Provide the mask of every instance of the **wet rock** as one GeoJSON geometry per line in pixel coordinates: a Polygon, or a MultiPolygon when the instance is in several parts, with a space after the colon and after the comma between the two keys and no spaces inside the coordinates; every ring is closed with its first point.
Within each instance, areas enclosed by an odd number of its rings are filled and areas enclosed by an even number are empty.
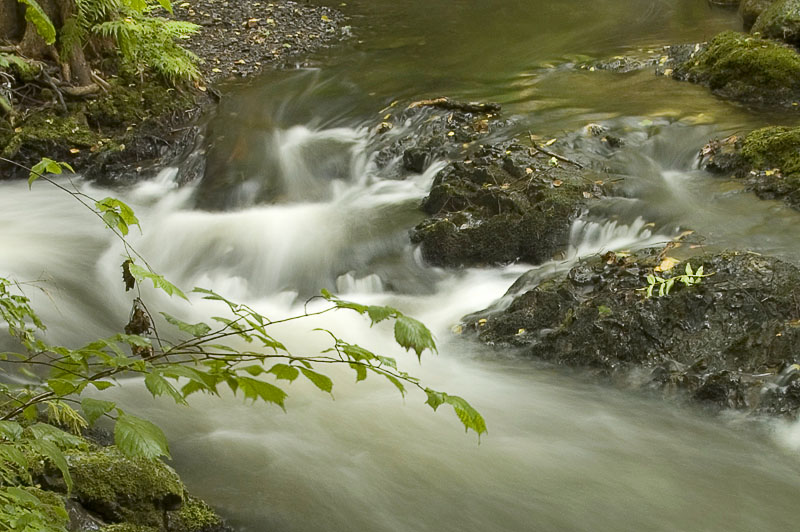
{"type": "Polygon", "coordinates": [[[390,169],[398,158],[402,161],[401,170],[420,174],[435,160],[459,158],[467,153],[475,144],[487,138],[491,132],[495,132],[510,124],[498,117],[500,105],[492,103],[461,102],[444,97],[414,102],[406,106],[401,106],[396,102],[381,111],[383,119],[376,132],[381,133],[378,137],[376,164],[383,169],[390,169]],[[393,136],[385,134],[391,130],[399,133],[393,136]]]}
{"type": "Polygon", "coordinates": [[[739,13],[742,19],[744,30],[749,31],[759,16],[774,3],[774,0],[742,0],[739,6],[739,13]]]}
{"type": "Polygon", "coordinates": [[[661,63],[656,72],[681,80],[707,85],[717,96],[749,104],[797,109],[796,103],[800,100],[800,56],[795,49],[769,40],[734,32],[728,31],[718,35],[707,44],[672,46],[667,51],[668,59],[661,63]]]}
{"type": "Polygon", "coordinates": [[[685,261],[662,273],[655,269],[665,263],[663,250],[647,250],[631,256],[610,253],[576,265],[569,273],[558,275],[531,288],[521,285],[508,308],[492,313],[486,310],[465,318],[464,330],[474,330],[480,340],[492,345],[517,347],[524,355],[561,365],[590,369],[600,375],[630,381],[632,374],[646,375],[638,384],[667,392],[680,391],[686,397],[712,407],[796,415],[800,406],[798,381],[778,378],[782,370],[794,363],[800,332],[800,269],[781,260],[750,253],[707,253],[687,260],[696,269],[702,264],[706,277],[688,287],[677,280],[668,295],[645,298],[642,288],[648,286],[647,275],[656,275],[665,279],[685,273],[685,261]]]}
{"type": "Polygon", "coordinates": [[[760,15],[752,27],[752,33],[758,32],[763,36],[769,38],[783,41],[793,45],[800,45],[800,0],[779,0],[775,2],[760,15]]]}
{"type": "Polygon", "coordinates": [[[800,127],[785,127],[779,126],[758,129],[745,136],[732,136],[722,140],[716,139],[709,142],[700,152],[701,166],[713,172],[732,176],[744,180],[747,188],[763,199],[779,199],[796,209],[800,209],[800,127]]]}
{"type": "Polygon", "coordinates": [[[540,263],[550,259],[567,246],[571,223],[580,213],[587,199],[603,193],[587,174],[567,163],[560,162],[514,142],[482,146],[463,160],[451,163],[437,174],[428,196],[424,199],[421,208],[429,217],[412,230],[412,242],[420,244],[423,257],[429,264],[446,267],[505,264],[519,260],[532,263],[540,263]]]}

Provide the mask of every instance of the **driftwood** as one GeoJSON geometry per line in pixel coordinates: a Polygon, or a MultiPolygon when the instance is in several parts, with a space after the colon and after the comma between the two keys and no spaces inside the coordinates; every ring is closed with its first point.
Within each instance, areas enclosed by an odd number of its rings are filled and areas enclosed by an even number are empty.
{"type": "Polygon", "coordinates": [[[463,102],[449,99],[451,98],[442,97],[441,98],[422,100],[411,103],[407,108],[428,107],[432,107],[441,109],[474,113],[498,113],[502,107],[498,104],[489,102],[485,103],[463,102]]]}
{"type": "Polygon", "coordinates": [[[563,162],[571,164],[575,166],[580,169],[584,169],[583,165],[566,157],[557,154],[547,150],[539,146],[535,141],[533,135],[529,134],[530,140],[532,145],[532,149],[539,152],[543,154],[554,158],[563,162]]]}

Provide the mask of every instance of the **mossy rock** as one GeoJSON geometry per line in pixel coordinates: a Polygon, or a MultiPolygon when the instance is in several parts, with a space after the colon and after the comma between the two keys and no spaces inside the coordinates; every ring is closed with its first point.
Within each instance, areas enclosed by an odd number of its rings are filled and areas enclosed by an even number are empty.
{"type": "Polygon", "coordinates": [[[74,486],[72,494],[83,506],[99,515],[106,521],[112,523],[124,522],[129,524],[159,528],[163,526],[165,511],[179,509],[184,499],[184,487],[176,473],[160,461],[152,461],[140,458],[132,459],[125,456],[114,446],[88,452],[71,453],[67,455],[74,486]]]}
{"type": "Polygon", "coordinates": [[[786,106],[796,108],[793,104],[800,101],[800,56],[794,49],[772,41],[730,31],[718,35],[701,51],[676,65],[671,76],[708,86],[714,93],[722,97],[746,103],[774,106],[786,106]]]}
{"type": "Polygon", "coordinates": [[[181,508],[177,511],[168,513],[167,522],[167,529],[171,532],[225,532],[231,530],[223,524],[220,518],[209,506],[199,499],[188,496],[181,508]]]}
{"type": "Polygon", "coordinates": [[[748,188],[764,199],[779,199],[796,209],[800,209],[800,127],[775,126],[758,129],[743,137],[733,136],[726,139],[710,141],[701,152],[701,164],[708,170],[744,179],[748,188]]]}
{"type": "Polygon", "coordinates": [[[629,383],[632,375],[645,387],[678,392],[691,399],[712,407],[795,415],[800,411],[800,394],[768,394],[777,384],[783,386],[781,373],[797,361],[796,345],[800,338],[800,268],[776,258],[743,252],[706,253],[686,258],[666,272],[655,270],[663,264],[664,249],[650,249],[631,255],[610,253],[578,264],[565,274],[557,274],[548,281],[531,287],[523,280],[509,291],[512,303],[501,311],[486,310],[465,318],[464,331],[475,331],[480,339],[490,345],[519,348],[521,353],[550,363],[592,370],[596,374],[629,383]],[[709,276],[688,287],[677,281],[668,295],[646,298],[642,288],[648,286],[647,275],[675,277],[684,272],[687,261],[695,270],[701,265],[709,276]]]}
{"type": "Polygon", "coordinates": [[[760,15],[774,3],[774,0],[742,0],[739,5],[739,14],[742,18],[743,26],[746,31],[749,31],[760,15]]]}
{"type": "Polygon", "coordinates": [[[421,208],[430,216],[414,228],[411,235],[412,242],[420,244],[423,258],[431,265],[447,267],[496,265],[520,261],[536,264],[546,261],[567,248],[571,223],[582,211],[587,199],[603,193],[586,174],[576,169],[566,167],[569,163],[550,164],[547,160],[531,155],[527,147],[512,142],[499,145],[483,146],[463,161],[451,163],[437,175],[429,194],[423,201],[421,208]]]}
{"type": "Polygon", "coordinates": [[[764,37],[783,41],[793,45],[800,45],[800,0],[778,0],[762,13],[755,22],[751,31],[760,33],[764,37]]]}

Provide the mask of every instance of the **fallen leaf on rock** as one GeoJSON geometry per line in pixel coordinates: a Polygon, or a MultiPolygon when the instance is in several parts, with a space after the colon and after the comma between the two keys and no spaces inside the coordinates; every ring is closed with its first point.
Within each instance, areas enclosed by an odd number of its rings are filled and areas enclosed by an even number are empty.
{"type": "Polygon", "coordinates": [[[548,146],[550,146],[556,142],[557,142],[557,139],[555,138],[553,138],[549,140],[543,145],[548,146]]]}
{"type": "Polygon", "coordinates": [[[593,197],[591,193],[586,191],[585,190],[582,194],[584,198],[589,199],[593,197]]]}
{"type": "Polygon", "coordinates": [[[552,183],[554,187],[560,187],[563,183],[563,181],[557,179],[552,182],[552,183]]]}
{"type": "Polygon", "coordinates": [[[672,257],[664,257],[659,265],[654,268],[655,271],[660,272],[666,272],[672,270],[676,265],[680,263],[679,260],[672,257]]]}

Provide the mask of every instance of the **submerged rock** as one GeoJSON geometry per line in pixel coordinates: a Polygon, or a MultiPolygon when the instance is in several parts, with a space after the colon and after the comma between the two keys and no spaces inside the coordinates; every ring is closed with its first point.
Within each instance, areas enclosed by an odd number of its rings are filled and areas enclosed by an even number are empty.
{"type": "Polygon", "coordinates": [[[800,0],[778,0],[760,14],[752,27],[752,32],[757,32],[766,37],[783,41],[795,45],[800,44],[800,0]]]}
{"type": "Polygon", "coordinates": [[[451,163],[436,176],[429,194],[420,206],[429,217],[412,230],[412,242],[420,244],[423,258],[431,265],[450,267],[504,264],[519,260],[536,264],[548,260],[567,247],[571,223],[580,213],[587,199],[602,194],[601,187],[571,163],[562,161],[530,148],[513,142],[482,146],[462,160],[451,163]]]}
{"type": "Polygon", "coordinates": [[[715,139],[708,143],[700,153],[701,165],[712,172],[730,175],[744,180],[748,189],[753,191],[762,199],[780,199],[795,209],[800,209],[800,127],[785,127],[779,126],[758,129],[745,136],[732,136],[721,140],[715,139]]]}
{"type": "Polygon", "coordinates": [[[557,364],[591,369],[603,376],[629,378],[638,374],[642,386],[668,391],[682,391],[692,399],[715,407],[752,410],[769,413],[795,415],[800,407],[800,394],[795,379],[788,383],[779,374],[795,362],[800,338],[800,268],[780,260],[751,253],[728,252],[696,256],[688,261],[695,271],[702,265],[705,277],[687,287],[678,278],[668,295],[646,298],[642,289],[648,286],[648,276],[677,277],[685,272],[685,262],[666,261],[663,251],[649,250],[630,256],[610,253],[579,264],[566,273],[529,288],[522,287],[507,309],[491,314],[487,311],[466,318],[466,330],[474,330],[482,341],[493,345],[518,347],[525,355],[557,364]]]}
{"type": "Polygon", "coordinates": [[[715,36],[708,44],[691,46],[673,46],[668,49],[668,58],[658,70],[661,74],[707,86],[716,94],[724,98],[751,104],[796,108],[796,104],[800,99],[800,55],[794,49],[772,41],[730,31],[715,36]]]}

